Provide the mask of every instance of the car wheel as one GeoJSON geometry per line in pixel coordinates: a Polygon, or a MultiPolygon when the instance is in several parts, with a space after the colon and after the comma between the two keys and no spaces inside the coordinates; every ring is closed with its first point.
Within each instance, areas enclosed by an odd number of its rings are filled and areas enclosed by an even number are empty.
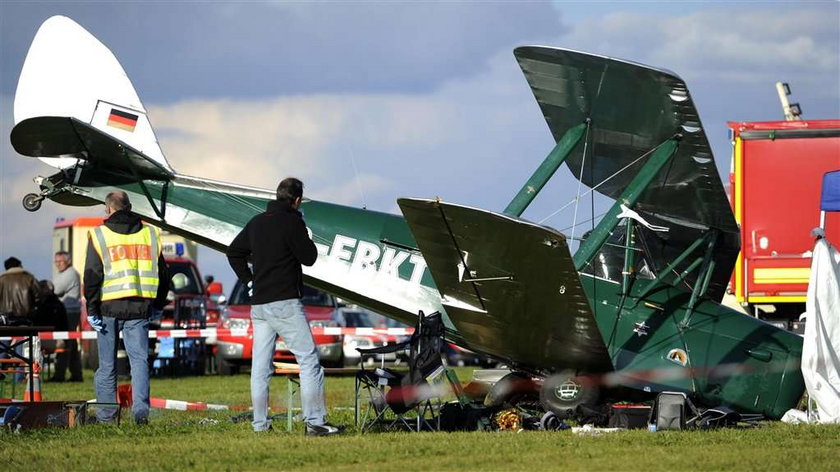
{"type": "Polygon", "coordinates": [[[234,375],[240,373],[240,366],[229,361],[225,359],[217,354],[216,357],[216,370],[219,375],[234,375]]]}
{"type": "Polygon", "coordinates": [[[333,368],[340,368],[344,367],[344,360],[345,358],[343,352],[337,359],[333,360],[329,360],[321,359],[321,363],[324,367],[333,368]]]}
{"type": "Polygon", "coordinates": [[[559,419],[566,419],[574,416],[577,407],[583,405],[590,405],[597,402],[599,395],[599,389],[589,376],[577,375],[574,371],[564,370],[546,378],[540,391],[540,402],[547,411],[552,411],[559,419]]]}

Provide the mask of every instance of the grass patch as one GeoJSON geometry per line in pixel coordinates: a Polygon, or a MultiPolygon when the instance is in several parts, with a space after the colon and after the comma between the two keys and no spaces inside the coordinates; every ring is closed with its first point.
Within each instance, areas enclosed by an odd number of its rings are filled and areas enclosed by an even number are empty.
{"type": "MultiPolygon", "coordinates": [[[[537,470],[544,469],[587,470],[829,470],[836,467],[840,445],[840,426],[793,426],[772,422],[759,429],[652,433],[644,431],[629,431],[596,437],[578,436],[569,432],[473,433],[389,433],[358,435],[353,428],[343,437],[305,438],[298,423],[293,433],[285,433],[285,424],[276,424],[274,433],[254,435],[248,423],[234,423],[229,420],[236,412],[224,411],[190,412],[153,410],[150,425],[141,428],[127,421],[120,427],[97,425],[68,430],[29,431],[18,434],[0,433],[0,462],[10,470],[296,470],[463,470],[537,470]]],[[[215,376],[152,380],[152,396],[172,399],[247,406],[250,402],[248,374],[229,377],[215,376]]],[[[353,424],[353,378],[328,377],[326,384],[331,421],[353,424]]],[[[84,384],[43,384],[44,400],[76,400],[93,398],[92,372],[86,371],[84,384]]],[[[286,392],[285,378],[276,378],[272,383],[272,398],[280,405],[286,392]]],[[[470,378],[467,369],[458,372],[462,380],[470,378]]]]}

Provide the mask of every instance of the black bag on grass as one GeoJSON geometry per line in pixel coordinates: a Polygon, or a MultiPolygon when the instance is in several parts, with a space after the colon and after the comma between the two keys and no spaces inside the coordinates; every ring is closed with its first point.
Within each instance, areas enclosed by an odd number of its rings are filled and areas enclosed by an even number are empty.
{"type": "Polygon", "coordinates": [[[500,410],[500,407],[493,407],[473,405],[462,406],[458,401],[445,403],[441,408],[440,413],[440,430],[452,432],[457,431],[474,431],[484,429],[484,425],[488,424],[491,417],[500,410]]]}

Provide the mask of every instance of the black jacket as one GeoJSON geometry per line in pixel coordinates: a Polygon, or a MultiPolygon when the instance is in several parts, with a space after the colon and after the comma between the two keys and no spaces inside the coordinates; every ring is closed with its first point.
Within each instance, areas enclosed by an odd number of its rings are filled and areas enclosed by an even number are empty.
{"type": "MultiPolygon", "coordinates": [[[[149,317],[151,308],[162,309],[167,303],[166,299],[169,288],[168,269],[161,253],[158,263],[158,271],[159,283],[156,298],[152,300],[138,297],[133,297],[101,302],[102,284],[104,280],[104,273],[102,260],[94,247],[89,235],[84,274],[84,292],[88,314],[107,316],[122,319],[137,319],[149,317]]],[[[128,211],[121,210],[114,213],[104,221],[104,225],[114,232],[122,234],[132,234],[140,231],[143,227],[140,217],[128,211]]]]}
{"type": "Polygon", "coordinates": [[[52,326],[54,331],[68,331],[68,324],[66,310],[59,298],[51,292],[47,293],[42,292],[42,300],[35,313],[33,324],[36,326],[52,326]]]}
{"type": "Polygon", "coordinates": [[[298,211],[275,200],[268,203],[267,211],[252,218],[231,243],[226,253],[230,264],[240,281],[244,284],[253,281],[253,295],[251,299],[252,304],[260,304],[301,297],[303,283],[301,265],[312,266],[317,258],[317,250],[309,235],[302,216],[298,211]],[[253,266],[253,274],[248,265],[249,259],[253,266]]]}

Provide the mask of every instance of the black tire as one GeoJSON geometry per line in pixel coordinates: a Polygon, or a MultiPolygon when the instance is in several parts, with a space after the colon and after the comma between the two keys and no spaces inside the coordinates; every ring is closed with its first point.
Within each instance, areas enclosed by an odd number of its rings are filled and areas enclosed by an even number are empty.
{"type": "Polygon", "coordinates": [[[513,371],[507,374],[494,384],[485,397],[484,404],[491,407],[497,407],[507,405],[516,406],[519,402],[534,401],[538,400],[538,387],[533,378],[526,373],[513,371]]]}
{"type": "Polygon", "coordinates": [[[34,212],[38,210],[41,206],[44,197],[34,193],[29,193],[24,196],[22,202],[23,206],[27,211],[34,212]]]}
{"type": "Polygon", "coordinates": [[[548,411],[541,417],[540,422],[540,429],[549,431],[560,430],[565,423],[552,412],[548,411]]]}
{"type": "Polygon", "coordinates": [[[573,416],[580,405],[594,405],[597,401],[600,393],[598,387],[592,379],[584,375],[577,375],[574,371],[566,370],[550,376],[546,378],[540,391],[540,401],[545,410],[553,412],[559,419],[566,419],[573,416]]]}
{"type": "Polygon", "coordinates": [[[218,355],[216,355],[216,370],[219,375],[234,375],[239,374],[240,370],[240,366],[225,359],[218,355]]]}
{"type": "Polygon", "coordinates": [[[333,361],[328,361],[321,359],[321,363],[323,367],[332,368],[343,368],[344,366],[344,356],[343,352],[342,352],[341,356],[337,359],[333,361]]]}

